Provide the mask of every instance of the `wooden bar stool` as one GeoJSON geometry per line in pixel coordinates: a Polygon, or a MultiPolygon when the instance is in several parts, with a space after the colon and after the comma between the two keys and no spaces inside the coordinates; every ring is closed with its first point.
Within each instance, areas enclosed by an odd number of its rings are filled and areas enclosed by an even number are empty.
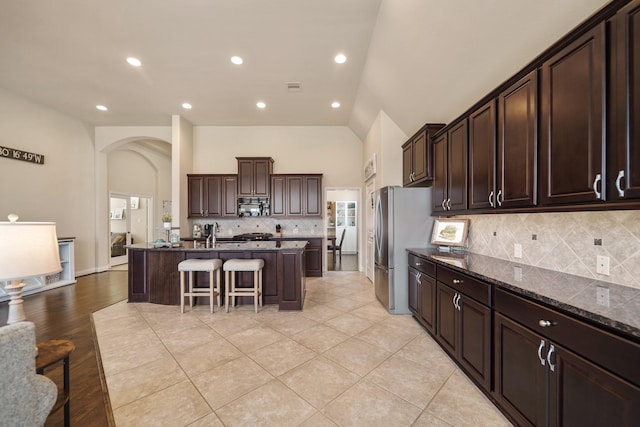
{"type": "Polygon", "coordinates": [[[225,308],[227,313],[229,310],[229,297],[233,297],[231,305],[235,306],[235,297],[240,296],[252,296],[254,299],[255,312],[258,313],[258,305],[262,306],[262,271],[264,264],[264,260],[260,259],[230,259],[225,262],[223,266],[225,273],[225,308]],[[248,287],[236,288],[236,272],[241,272],[243,271],[249,271],[253,272],[253,287],[248,287]]]}
{"type": "Polygon", "coordinates": [[[184,313],[184,298],[189,296],[189,306],[193,308],[193,296],[202,296],[207,292],[210,299],[210,312],[213,313],[214,301],[214,295],[217,295],[217,303],[220,308],[221,304],[220,284],[221,276],[220,269],[222,266],[222,260],[218,259],[188,259],[178,263],[178,269],[180,273],[180,288],[181,302],[180,300],[181,313],[184,313]],[[194,287],[194,279],[193,272],[209,272],[209,287],[202,286],[194,287]],[[188,291],[186,291],[185,280],[185,272],[188,272],[189,280],[188,291]],[[214,282],[214,272],[217,274],[214,282]]]}

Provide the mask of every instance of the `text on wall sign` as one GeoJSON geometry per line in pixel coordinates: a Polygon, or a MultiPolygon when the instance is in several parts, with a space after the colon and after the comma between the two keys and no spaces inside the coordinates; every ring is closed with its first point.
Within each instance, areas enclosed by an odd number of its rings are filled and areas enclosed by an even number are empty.
{"type": "Polygon", "coordinates": [[[10,158],[12,159],[25,161],[38,164],[44,164],[44,160],[45,156],[41,154],[38,154],[24,151],[7,147],[0,146],[0,157],[10,158]]]}

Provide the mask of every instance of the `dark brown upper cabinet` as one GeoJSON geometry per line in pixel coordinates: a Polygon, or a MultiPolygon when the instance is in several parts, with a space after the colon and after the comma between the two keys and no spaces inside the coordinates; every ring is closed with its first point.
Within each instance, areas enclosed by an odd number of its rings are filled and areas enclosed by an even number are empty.
{"type": "Polygon", "coordinates": [[[270,178],[273,168],[273,159],[265,157],[238,157],[238,197],[269,197],[270,193],[270,178]]]}
{"type": "Polygon", "coordinates": [[[623,201],[640,198],[640,119],[640,55],[640,0],[635,0],[620,10],[614,18],[615,38],[613,49],[615,56],[613,67],[616,84],[614,89],[612,107],[616,117],[609,154],[612,158],[609,164],[611,168],[608,178],[609,188],[608,200],[623,201]]]}
{"type": "Polygon", "coordinates": [[[501,93],[498,98],[498,130],[497,175],[495,193],[494,206],[499,208],[524,207],[536,206],[537,202],[537,168],[538,134],[537,130],[538,118],[538,72],[534,70],[501,93]]]}
{"type": "Polygon", "coordinates": [[[303,174],[291,175],[275,174],[271,176],[271,216],[306,217],[322,217],[322,175],[318,174],[303,174]]]}
{"type": "Polygon", "coordinates": [[[453,125],[450,129],[433,140],[434,176],[432,198],[432,211],[437,212],[462,211],[467,210],[467,144],[468,140],[467,129],[467,120],[465,119],[453,125]]]}
{"type": "Polygon", "coordinates": [[[580,37],[542,64],[541,123],[541,201],[545,205],[577,204],[605,200],[606,194],[606,172],[604,162],[605,139],[603,132],[603,124],[606,118],[605,111],[605,77],[606,63],[605,44],[606,40],[605,23],[603,22],[580,37]]]}
{"type": "Polygon", "coordinates": [[[422,186],[427,186],[431,185],[433,178],[433,166],[431,137],[440,129],[445,126],[442,124],[426,124],[402,146],[403,154],[403,186],[407,187],[422,186]]]}
{"type": "Polygon", "coordinates": [[[188,218],[237,216],[237,176],[233,175],[221,175],[207,174],[205,175],[188,175],[188,218]]]}
{"type": "Polygon", "coordinates": [[[469,209],[484,209],[496,207],[495,173],[496,167],[496,132],[495,101],[492,100],[474,112],[469,117],[469,209]]]}

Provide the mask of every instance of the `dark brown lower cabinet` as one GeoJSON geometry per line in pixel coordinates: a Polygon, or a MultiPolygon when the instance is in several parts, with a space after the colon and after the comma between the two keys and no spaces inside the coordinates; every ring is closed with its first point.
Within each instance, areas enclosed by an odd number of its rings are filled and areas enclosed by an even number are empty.
{"type": "Polygon", "coordinates": [[[323,265],[322,261],[323,249],[323,238],[309,238],[307,246],[304,253],[306,277],[322,277],[322,271],[323,265]]]}
{"type": "MultiPolygon", "coordinates": [[[[494,329],[495,351],[495,385],[494,395],[499,405],[520,426],[636,426],[640,417],[640,387],[608,370],[606,362],[612,358],[637,356],[638,348],[632,342],[624,343],[602,331],[591,329],[586,335],[582,326],[568,321],[546,309],[537,310],[535,303],[529,310],[521,298],[504,296],[497,291],[496,306],[525,320],[527,326],[500,313],[495,314],[494,329]],[[538,328],[551,331],[550,335],[567,338],[567,344],[561,343],[529,328],[529,319],[540,318],[534,325],[538,328]],[[593,353],[579,355],[566,347],[575,346],[593,347],[593,353]],[[606,366],[594,363],[593,359],[597,359],[606,366]],[[508,307],[503,306],[511,302],[516,303],[508,307]],[[608,341],[610,346],[600,345],[608,341]],[[627,355],[619,355],[620,350],[627,355]]],[[[613,369],[638,369],[636,360],[636,366],[617,366],[613,369]]]]}
{"type": "Polygon", "coordinates": [[[409,283],[409,309],[417,320],[429,331],[435,335],[436,289],[436,282],[435,278],[425,274],[412,267],[409,267],[408,281],[409,283]]]}
{"type": "Polygon", "coordinates": [[[467,373],[473,379],[487,391],[491,390],[491,309],[461,292],[438,281],[436,289],[437,310],[436,315],[436,338],[440,345],[456,359],[467,373]]]}

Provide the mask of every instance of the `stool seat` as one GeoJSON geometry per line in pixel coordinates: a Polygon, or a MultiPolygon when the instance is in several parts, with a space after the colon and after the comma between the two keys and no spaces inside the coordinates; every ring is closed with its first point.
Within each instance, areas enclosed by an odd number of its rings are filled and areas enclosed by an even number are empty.
{"type": "Polygon", "coordinates": [[[217,295],[217,303],[220,308],[221,304],[221,282],[220,271],[223,264],[222,260],[218,259],[188,259],[178,263],[178,270],[180,273],[180,279],[181,313],[184,313],[184,298],[188,296],[189,298],[190,307],[193,307],[193,296],[202,296],[207,292],[210,300],[210,312],[213,313],[214,301],[214,295],[217,295]],[[194,272],[209,272],[209,282],[208,286],[195,286],[194,281],[194,272]],[[187,291],[185,281],[185,273],[188,273],[189,283],[187,291]],[[214,271],[217,274],[214,281],[214,271]]]}
{"type": "Polygon", "coordinates": [[[258,305],[262,306],[262,270],[264,266],[264,259],[231,259],[224,262],[223,269],[225,272],[225,311],[229,312],[229,298],[232,298],[232,305],[235,306],[235,298],[239,296],[246,296],[254,298],[254,302],[255,312],[258,313],[258,305]],[[253,283],[252,287],[236,287],[236,272],[253,272],[253,283]]]}
{"type": "Polygon", "coordinates": [[[214,271],[219,268],[223,266],[222,260],[218,259],[186,259],[188,260],[181,261],[178,265],[178,271],[214,271]]]}
{"type": "Polygon", "coordinates": [[[257,271],[263,268],[264,264],[264,260],[260,259],[230,259],[225,262],[223,266],[223,271],[257,271]]]}

